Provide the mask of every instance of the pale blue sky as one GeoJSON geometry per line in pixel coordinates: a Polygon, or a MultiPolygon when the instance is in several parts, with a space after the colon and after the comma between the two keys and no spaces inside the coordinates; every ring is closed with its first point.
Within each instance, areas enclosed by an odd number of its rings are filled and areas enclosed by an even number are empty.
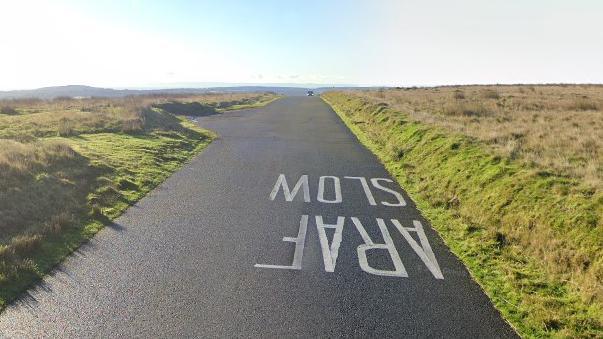
{"type": "Polygon", "coordinates": [[[403,1],[384,0],[362,1],[227,1],[86,1],[66,0],[44,1],[25,0],[17,1],[3,0],[0,5],[3,17],[0,21],[0,89],[30,88],[53,85],[78,84],[115,87],[155,86],[199,82],[269,83],[308,83],[406,86],[479,83],[603,82],[603,0],[573,0],[403,1]]]}

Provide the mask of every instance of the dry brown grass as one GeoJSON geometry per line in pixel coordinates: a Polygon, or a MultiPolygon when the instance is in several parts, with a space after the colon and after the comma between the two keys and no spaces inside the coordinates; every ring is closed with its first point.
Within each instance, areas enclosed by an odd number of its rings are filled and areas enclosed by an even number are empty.
{"type": "Polygon", "coordinates": [[[439,126],[477,139],[486,143],[503,155],[531,163],[543,169],[554,173],[577,178],[598,190],[603,189],[603,86],[577,86],[471,86],[391,90],[354,92],[373,101],[385,102],[393,108],[408,113],[411,119],[439,126]]]}
{"type": "MultiPolygon", "coordinates": [[[[181,106],[202,107],[212,110],[227,108],[231,106],[255,102],[260,98],[270,98],[274,96],[264,93],[209,93],[194,95],[159,95],[137,96],[122,98],[102,98],[80,99],[59,98],[52,100],[25,99],[0,101],[0,107],[5,107],[10,114],[0,114],[0,138],[27,140],[37,137],[62,136],[71,136],[86,133],[115,132],[138,133],[154,121],[145,119],[150,108],[177,101],[181,106]]],[[[171,112],[175,114],[194,114],[194,112],[171,112]]]]}
{"type": "Polygon", "coordinates": [[[59,159],[74,158],[75,152],[68,145],[62,142],[54,141],[49,141],[26,143],[5,139],[0,139],[0,168],[3,172],[12,171],[16,171],[23,172],[32,170],[33,167],[38,166],[44,167],[48,166],[59,159]]]}
{"type": "MultiPolygon", "coordinates": [[[[2,206],[0,210],[0,243],[6,242],[10,237],[20,233],[28,233],[37,222],[47,222],[49,230],[58,228],[57,224],[67,217],[61,214],[60,208],[63,204],[56,202],[48,201],[48,210],[53,210],[52,218],[45,220],[36,213],[44,207],[38,200],[39,196],[33,197],[29,195],[34,193],[38,189],[50,183],[51,175],[57,171],[59,175],[55,180],[57,184],[63,179],[60,175],[61,171],[56,168],[69,165],[71,170],[78,164],[76,152],[64,142],[51,140],[40,140],[24,143],[12,140],[0,139],[0,202],[2,206]]],[[[58,192],[48,192],[49,196],[58,192]]]]}

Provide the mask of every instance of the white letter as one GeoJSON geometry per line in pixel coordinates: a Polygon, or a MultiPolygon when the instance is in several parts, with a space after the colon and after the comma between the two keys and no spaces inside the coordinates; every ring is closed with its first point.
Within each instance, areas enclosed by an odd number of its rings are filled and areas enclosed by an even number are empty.
{"type": "Polygon", "coordinates": [[[381,204],[387,206],[406,206],[406,203],[402,196],[397,192],[381,185],[379,183],[380,179],[381,181],[394,182],[390,179],[384,178],[373,178],[372,180],[371,178],[371,183],[377,188],[390,193],[394,195],[398,201],[398,203],[391,203],[383,201],[381,204]]]}
{"type": "Polygon", "coordinates": [[[286,269],[301,270],[302,266],[303,250],[304,250],[307,227],[308,215],[301,215],[300,225],[297,237],[283,237],[283,241],[296,243],[295,251],[294,254],[292,266],[273,265],[259,264],[255,264],[254,267],[261,268],[286,269]]]}
{"type": "Polygon", "coordinates": [[[321,176],[319,180],[318,193],[317,199],[319,202],[328,203],[340,203],[342,202],[341,193],[341,188],[339,178],[334,176],[321,176]],[[335,195],[335,199],[333,200],[328,200],[324,199],[324,182],[325,178],[331,178],[333,179],[335,195]]]}
{"type": "Polygon", "coordinates": [[[375,199],[374,198],[372,194],[365,178],[363,177],[352,177],[346,176],[343,178],[350,179],[355,179],[360,180],[361,183],[366,196],[368,200],[370,205],[376,205],[375,199]]]}
{"type": "Polygon", "coordinates": [[[358,246],[357,250],[360,267],[364,271],[368,273],[382,276],[409,277],[396,250],[392,239],[383,220],[384,219],[377,218],[378,225],[384,238],[385,244],[376,244],[372,241],[364,228],[358,218],[352,217],[352,220],[365,243],[365,244],[358,246]],[[372,249],[386,249],[388,252],[395,268],[393,271],[383,270],[376,269],[370,266],[367,259],[366,252],[372,249]]]}
{"type": "Polygon", "coordinates": [[[403,227],[397,219],[391,219],[392,222],[399,231],[404,237],[413,249],[421,259],[436,279],[444,279],[434,254],[426,236],[422,225],[419,221],[413,220],[414,228],[403,227]],[[410,236],[409,231],[413,231],[417,233],[421,243],[420,245],[410,236]]]}
{"type": "Polygon", "coordinates": [[[304,199],[305,202],[310,202],[310,197],[308,181],[308,175],[302,175],[294,187],[292,192],[290,192],[286,179],[284,174],[280,174],[274,187],[270,195],[270,200],[274,200],[279,191],[279,187],[282,186],[284,195],[286,201],[292,201],[296,195],[301,186],[303,185],[303,189],[304,199]]]}
{"type": "Polygon", "coordinates": [[[334,272],[338,255],[338,253],[342,238],[342,233],[345,217],[338,216],[336,224],[324,224],[322,216],[316,215],[316,223],[323,256],[325,271],[330,272],[334,272]],[[330,247],[329,246],[325,228],[331,228],[335,229],[332,243],[330,247]]]}

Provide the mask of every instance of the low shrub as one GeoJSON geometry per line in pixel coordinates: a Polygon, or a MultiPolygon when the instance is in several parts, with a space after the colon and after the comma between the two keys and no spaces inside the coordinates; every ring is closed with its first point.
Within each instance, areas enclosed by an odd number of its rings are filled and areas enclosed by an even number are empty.
{"type": "Polygon", "coordinates": [[[486,104],[477,102],[452,102],[445,105],[442,112],[444,115],[451,116],[483,117],[492,116],[496,113],[493,108],[487,106],[486,104]]]}
{"type": "Polygon", "coordinates": [[[455,90],[453,94],[453,98],[459,100],[465,99],[465,95],[463,91],[459,90],[455,90]]]}
{"type": "Polygon", "coordinates": [[[586,99],[588,98],[579,98],[570,103],[567,107],[568,110],[585,111],[594,110],[592,111],[597,111],[600,109],[600,105],[597,101],[586,99]]]}
{"type": "Polygon", "coordinates": [[[495,90],[489,89],[487,89],[482,91],[481,96],[486,99],[498,99],[500,98],[500,94],[495,90]]]}
{"type": "Polygon", "coordinates": [[[16,115],[20,113],[13,107],[9,106],[3,106],[1,107],[0,108],[0,114],[12,115],[16,115]]]}

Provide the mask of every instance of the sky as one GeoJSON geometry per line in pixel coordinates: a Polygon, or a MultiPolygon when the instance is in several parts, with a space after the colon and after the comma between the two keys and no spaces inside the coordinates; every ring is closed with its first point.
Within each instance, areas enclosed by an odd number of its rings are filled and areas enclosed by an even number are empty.
{"type": "Polygon", "coordinates": [[[414,0],[324,0],[186,1],[182,0],[154,1],[0,0],[0,90],[21,89],[73,84],[120,88],[169,87],[197,83],[298,83],[385,86],[422,86],[460,84],[502,83],[603,83],[603,1],[597,0],[414,0]]]}

